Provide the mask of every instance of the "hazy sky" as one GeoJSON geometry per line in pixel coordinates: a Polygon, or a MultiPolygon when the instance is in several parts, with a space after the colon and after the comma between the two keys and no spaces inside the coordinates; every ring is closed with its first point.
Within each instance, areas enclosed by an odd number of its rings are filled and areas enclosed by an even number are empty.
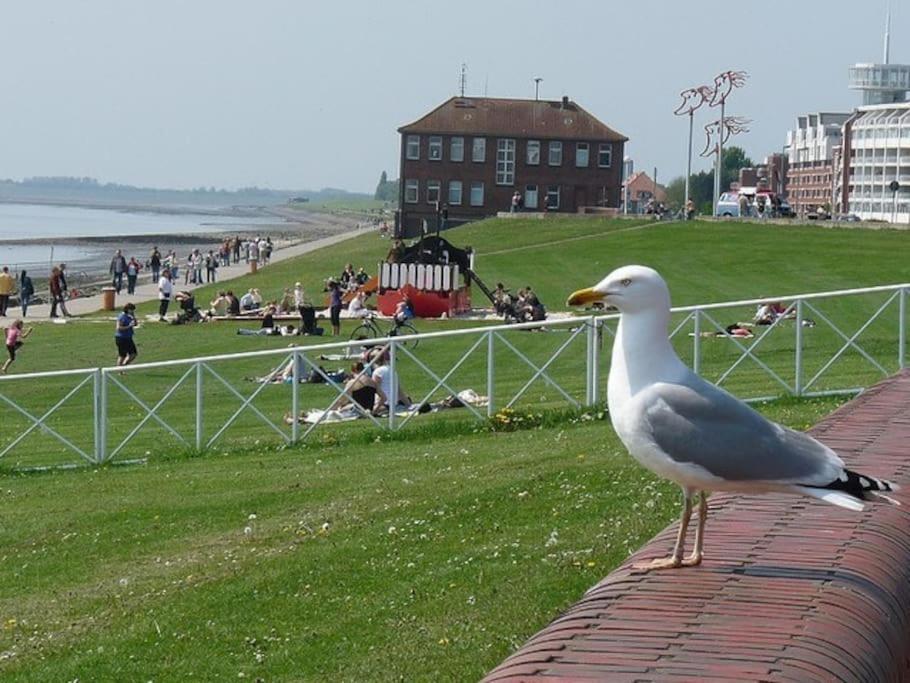
{"type": "MultiPolygon", "coordinates": [[[[736,139],[755,159],[780,148],[799,112],[851,109],[860,95],[846,89],[847,67],[856,61],[880,61],[886,0],[841,6],[829,0],[768,0],[758,3],[705,0],[563,0],[357,1],[311,2],[303,0],[3,0],[0,50],[0,177],[19,178],[35,175],[95,176],[101,180],[162,187],[236,187],[249,185],[315,189],[328,186],[371,192],[383,168],[397,178],[399,141],[396,131],[457,92],[461,62],[468,63],[468,95],[533,97],[533,77],[542,76],[541,97],[555,100],[566,94],[631,140],[626,150],[641,170],[658,166],[661,181],[685,172],[686,122],[671,115],[680,89],[711,81],[722,69],[745,69],[751,77],[746,87],[730,96],[729,112],[754,118],[751,132],[736,139]]],[[[892,62],[910,62],[910,6],[903,0],[893,3],[892,62]]]]}

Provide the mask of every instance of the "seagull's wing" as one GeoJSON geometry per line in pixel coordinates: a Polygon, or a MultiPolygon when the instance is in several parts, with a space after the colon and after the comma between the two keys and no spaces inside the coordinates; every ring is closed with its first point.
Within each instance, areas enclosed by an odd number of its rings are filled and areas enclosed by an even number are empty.
{"type": "Polygon", "coordinates": [[[674,461],[696,464],[713,475],[727,481],[764,482],[823,486],[843,476],[844,463],[832,450],[809,436],[769,421],[748,406],[724,391],[691,373],[682,383],[658,383],[647,389],[642,397],[645,407],[645,430],[656,445],[674,461]]]}

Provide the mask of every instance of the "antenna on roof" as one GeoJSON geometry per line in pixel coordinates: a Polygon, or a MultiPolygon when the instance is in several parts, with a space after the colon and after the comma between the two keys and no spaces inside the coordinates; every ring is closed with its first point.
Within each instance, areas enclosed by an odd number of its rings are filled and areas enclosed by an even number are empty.
{"type": "Polygon", "coordinates": [[[465,97],[466,85],[466,79],[467,67],[466,63],[461,63],[460,84],[460,95],[463,99],[465,97]]]}
{"type": "Polygon", "coordinates": [[[486,98],[488,95],[488,75],[489,74],[485,75],[484,88],[484,97],[486,98]]]}
{"type": "Polygon", "coordinates": [[[540,82],[544,79],[540,77],[536,77],[533,79],[535,83],[535,101],[539,101],[539,86],[540,82]]]}
{"type": "Polygon", "coordinates": [[[886,22],[884,38],[884,64],[889,64],[890,50],[890,36],[891,14],[891,2],[889,0],[887,5],[886,22]]]}

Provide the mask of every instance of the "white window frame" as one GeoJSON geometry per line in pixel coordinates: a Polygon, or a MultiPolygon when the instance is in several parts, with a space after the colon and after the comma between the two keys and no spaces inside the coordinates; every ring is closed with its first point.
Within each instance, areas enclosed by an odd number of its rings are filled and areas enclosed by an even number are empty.
{"type": "Polygon", "coordinates": [[[464,162],[464,137],[460,136],[455,136],[450,139],[450,161],[455,162],[464,162]]]}
{"type": "Polygon", "coordinates": [[[479,163],[485,163],[486,138],[482,137],[476,137],[472,139],[472,162],[479,163]]]}
{"type": "Polygon", "coordinates": [[[411,160],[420,160],[420,135],[406,135],[406,159],[411,160]]]}
{"type": "Polygon", "coordinates": [[[497,140],[495,179],[496,184],[502,186],[513,186],[515,182],[516,148],[517,148],[516,140],[509,138],[501,138],[497,140]]]}
{"type": "Polygon", "coordinates": [[[578,168],[585,168],[589,167],[590,161],[590,145],[586,142],[577,142],[576,147],[575,166],[578,168]],[[584,159],[584,163],[581,163],[582,155],[584,159]]]}
{"type": "Polygon", "coordinates": [[[440,180],[427,180],[426,185],[426,200],[428,204],[436,204],[441,201],[441,192],[442,184],[440,180]],[[431,196],[434,191],[435,193],[435,197],[431,196]]]}
{"type": "Polygon", "coordinates": [[[546,205],[548,210],[559,210],[561,201],[561,185],[549,185],[547,187],[547,191],[545,198],[546,205]],[[555,188],[555,196],[556,200],[555,205],[551,205],[550,201],[550,197],[554,195],[553,188],[555,188]]]}
{"type": "Polygon", "coordinates": [[[526,164],[530,166],[536,166],[540,164],[541,142],[538,140],[528,140],[526,148],[526,164]]]}
{"type": "Polygon", "coordinates": [[[475,207],[480,207],[484,206],[484,183],[481,181],[472,181],[470,188],[470,206],[475,207]],[[475,190],[479,189],[480,195],[479,202],[475,200],[475,190]]]}
{"type": "Polygon", "coordinates": [[[524,205],[526,209],[537,209],[539,205],[539,185],[533,184],[525,185],[524,200],[524,205]]]}
{"type": "Polygon", "coordinates": [[[428,160],[436,162],[438,161],[442,161],[443,157],[443,140],[442,136],[429,136],[428,141],[428,160]]]}
{"type": "Polygon", "coordinates": [[[405,203],[412,204],[418,203],[419,199],[419,180],[415,179],[406,179],[405,182],[404,199],[405,203]]]}
{"type": "Polygon", "coordinates": [[[451,180],[448,184],[448,204],[454,206],[461,206],[463,199],[463,183],[459,180],[451,180]],[[453,195],[453,191],[457,188],[457,195],[453,195]]]}
{"type": "Polygon", "coordinates": [[[548,144],[548,166],[562,166],[563,149],[563,145],[561,141],[550,141],[548,144]]]}
{"type": "Polygon", "coordinates": [[[598,147],[598,168],[612,168],[612,155],[613,147],[612,143],[600,143],[598,147]],[[606,153],[606,163],[603,163],[604,155],[606,153]]]}

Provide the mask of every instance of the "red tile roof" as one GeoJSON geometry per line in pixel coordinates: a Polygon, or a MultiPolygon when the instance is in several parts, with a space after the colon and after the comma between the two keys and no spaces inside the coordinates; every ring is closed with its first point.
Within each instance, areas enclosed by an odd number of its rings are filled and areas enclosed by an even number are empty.
{"type": "Polygon", "coordinates": [[[453,97],[419,119],[398,129],[400,133],[433,134],[455,134],[596,140],[615,142],[627,142],[628,138],[607,126],[574,102],[488,98],[453,97]]]}

